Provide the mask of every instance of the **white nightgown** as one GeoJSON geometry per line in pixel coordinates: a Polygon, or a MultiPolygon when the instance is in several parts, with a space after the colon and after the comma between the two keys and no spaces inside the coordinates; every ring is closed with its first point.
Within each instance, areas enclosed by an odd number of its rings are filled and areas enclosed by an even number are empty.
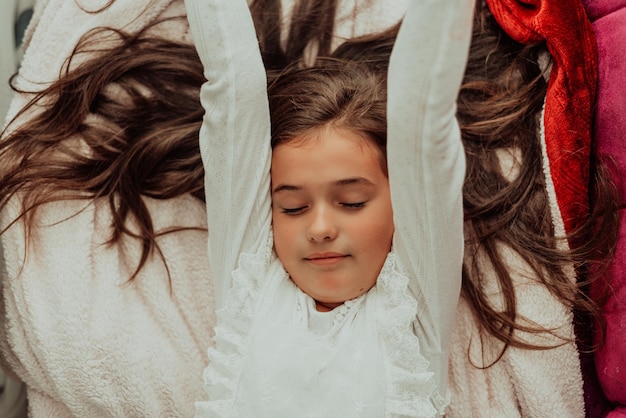
{"type": "Polygon", "coordinates": [[[215,285],[218,314],[214,347],[209,349],[210,363],[204,375],[209,401],[196,403],[197,416],[235,417],[351,417],[412,416],[427,417],[443,415],[447,402],[447,354],[460,290],[463,243],[462,188],[465,164],[454,105],[464,70],[471,35],[473,0],[414,0],[409,7],[390,62],[388,112],[388,163],[395,229],[392,247],[375,285],[369,292],[327,313],[316,312],[314,301],[293,284],[272,249],[270,178],[270,133],[265,74],[247,4],[242,0],[187,0],[188,20],[208,81],[202,86],[201,99],[206,112],[200,134],[200,146],[206,173],[205,179],[209,225],[209,254],[215,285]]]}

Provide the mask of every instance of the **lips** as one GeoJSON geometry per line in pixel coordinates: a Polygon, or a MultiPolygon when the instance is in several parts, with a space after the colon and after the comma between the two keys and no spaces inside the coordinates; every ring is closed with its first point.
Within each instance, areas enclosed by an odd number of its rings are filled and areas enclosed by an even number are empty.
{"type": "Polygon", "coordinates": [[[332,265],[339,263],[350,255],[345,254],[330,252],[326,252],[324,253],[315,253],[305,257],[305,260],[312,264],[317,265],[325,266],[332,265]]]}

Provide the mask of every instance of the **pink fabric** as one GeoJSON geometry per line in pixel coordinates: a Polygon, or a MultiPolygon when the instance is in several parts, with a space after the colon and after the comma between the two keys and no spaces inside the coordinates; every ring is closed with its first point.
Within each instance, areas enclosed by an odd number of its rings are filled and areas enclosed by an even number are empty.
{"type": "MultiPolygon", "coordinates": [[[[596,150],[600,155],[609,156],[615,163],[614,177],[622,196],[626,196],[626,183],[622,179],[626,169],[626,147],[623,142],[626,132],[626,89],[624,85],[626,78],[626,0],[586,0],[585,4],[597,37],[599,75],[594,137],[596,150]]],[[[599,300],[603,300],[606,290],[610,288],[602,313],[606,322],[606,331],[603,345],[595,354],[596,369],[600,383],[605,395],[614,406],[613,410],[607,415],[612,418],[626,417],[626,264],[626,223],[622,220],[615,259],[604,281],[594,284],[593,293],[599,300]]],[[[596,342],[602,342],[600,333],[596,334],[596,342]]],[[[622,218],[626,215],[622,209],[622,218]]]]}

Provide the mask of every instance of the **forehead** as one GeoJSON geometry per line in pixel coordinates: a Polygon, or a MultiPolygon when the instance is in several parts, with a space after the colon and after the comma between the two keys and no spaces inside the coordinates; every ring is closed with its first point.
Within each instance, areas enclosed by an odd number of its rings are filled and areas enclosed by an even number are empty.
{"type": "Polygon", "coordinates": [[[314,184],[329,182],[336,182],[340,180],[358,177],[364,178],[374,183],[387,180],[382,167],[382,153],[375,144],[365,136],[348,129],[329,127],[324,127],[274,147],[272,155],[272,163],[271,172],[273,184],[284,183],[299,185],[314,184]]]}

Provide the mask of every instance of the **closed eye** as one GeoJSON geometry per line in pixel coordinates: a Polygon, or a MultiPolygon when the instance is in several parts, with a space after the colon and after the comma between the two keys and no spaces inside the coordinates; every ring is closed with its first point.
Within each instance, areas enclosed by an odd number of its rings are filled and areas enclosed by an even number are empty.
{"type": "Polygon", "coordinates": [[[281,212],[288,215],[295,215],[299,214],[309,207],[307,206],[302,206],[304,207],[292,208],[281,208],[281,212]]]}
{"type": "Polygon", "coordinates": [[[348,209],[356,209],[364,207],[366,204],[366,202],[362,202],[348,203],[343,202],[339,204],[348,209]]]}

